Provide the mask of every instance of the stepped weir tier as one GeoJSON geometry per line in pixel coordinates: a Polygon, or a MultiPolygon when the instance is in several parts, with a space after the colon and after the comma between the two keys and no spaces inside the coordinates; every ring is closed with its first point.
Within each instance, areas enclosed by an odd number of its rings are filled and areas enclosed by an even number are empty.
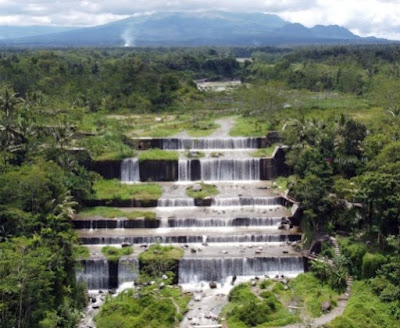
{"type": "Polygon", "coordinates": [[[293,248],[301,241],[301,233],[296,225],[297,205],[288,200],[272,187],[272,180],[285,173],[284,148],[277,146],[269,158],[254,158],[253,152],[271,145],[267,138],[203,138],[197,139],[181,138],[145,138],[132,140],[132,146],[138,150],[139,157],[93,164],[93,168],[106,178],[118,178],[125,184],[143,184],[150,181],[162,186],[162,195],[157,199],[144,202],[136,200],[124,201],[105,201],[94,205],[111,205],[126,213],[137,211],[150,211],[155,213],[155,219],[136,218],[131,220],[123,216],[117,218],[95,217],[76,217],[74,221],[81,243],[90,249],[90,258],[82,261],[82,268],[77,274],[79,280],[87,283],[89,289],[115,289],[128,282],[134,282],[142,266],[137,256],[151,244],[174,245],[185,250],[176,272],[178,284],[193,285],[212,282],[222,284],[232,278],[239,279],[280,275],[294,276],[304,272],[303,256],[293,248]],[[134,253],[120,258],[117,262],[109,262],[100,250],[106,245],[119,246],[133,245],[134,253]],[[140,153],[154,148],[178,153],[178,159],[141,159],[140,153]],[[190,197],[186,189],[201,190],[205,184],[213,186],[217,191],[214,195],[201,198],[190,197]]]}

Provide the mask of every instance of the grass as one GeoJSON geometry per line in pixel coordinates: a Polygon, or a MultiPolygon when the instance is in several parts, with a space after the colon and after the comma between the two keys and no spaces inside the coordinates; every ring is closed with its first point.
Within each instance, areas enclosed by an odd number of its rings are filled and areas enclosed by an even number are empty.
{"type": "MultiPolygon", "coordinates": [[[[292,290],[293,294],[301,300],[305,307],[306,313],[311,317],[317,317],[321,315],[321,305],[326,301],[330,301],[334,307],[337,303],[339,293],[331,288],[328,284],[323,283],[311,273],[306,273],[298,276],[294,279],[289,282],[289,286],[292,290]]],[[[289,293],[282,290],[282,294],[289,293]]]]}
{"type": "Polygon", "coordinates": [[[202,198],[211,197],[219,194],[219,192],[216,186],[214,185],[207,184],[203,183],[200,184],[201,188],[201,191],[193,191],[193,186],[187,188],[186,191],[186,192],[189,197],[196,198],[202,198]]]}
{"type": "Polygon", "coordinates": [[[128,134],[131,137],[169,137],[182,132],[187,132],[192,137],[206,137],[213,133],[219,126],[219,125],[214,122],[218,115],[209,110],[200,110],[190,114],[165,114],[123,115],[119,115],[118,118],[130,130],[128,134]]]}
{"type": "Polygon", "coordinates": [[[265,290],[259,293],[258,296],[252,290],[250,284],[239,284],[230,292],[229,297],[230,302],[222,311],[221,316],[226,317],[229,328],[239,328],[256,327],[258,328],[283,326],[300,321],[298,315],[291,314],[287,308],[279,301],[276,294],[269,290],[265,290]]]}
{"type": "Polygon", "coordinates": [[[106,200],[110,199],[117,200],[128,200],[132,199],[145,200],[151,200],[161,198],[162,190],[161,186],[153,183],[129,185],[123,184],[117,179],[107,180],[102,179],[96,182],[93,187],[95,193],[94,195],[94,199],[101,200],[106,200]]]}
{"type": "Polygon", "coordinates": [[[149,261],[163,259],[180,260],[184,254],[184,252],[182,248],[175,247],[171,246],[163,246],[156,244],[152,244],[146,251],[141,253],[139,256],[139,260],[144,261],[149,261]]]}
{"type": "Polygon", "coordinates": [[[400,320],[396,320],[392,310],[398,307],[397,303],[393,302],[383,303],[380,299],[371,289],[366,281],[355,281],[352,288],[352,294],[343,315],[337,318],[326,326],[330,328],[356,328],[360,327],[377,328],[385,327],[386,328],[395,328],[400,326],[400,320]]]}
{"type": "Polygon", "coordinates": [[[89,249],[85,246],[81,245],[77,245],[74,250],[75,250],[75,252],[76,258],[81,259],[87,259],[91,256],[90,255],[89,249]]]}
{"type": "Polygon", "coordinates": [[[95,319],[97,328],[130,328],[134,327],[147,328],[172,328],[177,327],[182,319],[184,313],[187,312],[188,306],[191,296],[183,294],[181,290],[177,287],[158,289],[156,284],[152,286],[143,286],[140,291],[131,289],[124,292],[115,297],[111,297],[107,298],[106,302],[95,319]]]}
{"type": "Polygon", "coordinates": [[[139,154],[139,161],[154,160],[179,161],[179,153],[176,151],[167,151],[159,149],[150,149],[145,151],[144,151],[139,154]]]}
{"type": "Polygon", "coordinates": [[[98,206],[100,207],[96,207],[86,208],[79,212],[77,216],[83,218],[89,218],[93,217],[98,216],[105,218],[118,218],[123,217],[129,219],[135,219],[142,218],[150,220],[154,220],[156,217],[156,213],[149,211],[128,211],[130,212],[123,211],[117,208],[109,207],[104,207],[98,206]]]}
{"type": "Polygon", "coordinates": [[[230,130],[229,135],[233,137],[261,137],[265,136],[270,128],[269,123],[260,121],[260,119],[256,117],[246,117],[240,116],[236,118],[236,123],[234,127],[230,130]]]}
{"type": "Polygon", "coordinates": [[[274,151],[277,146],[275,143],[267,148],[261,148],[255,151],[250,154],[253,157],[257,157],[255,158],[262,157],[271,157],[274,151]]]}
{"type": "Polygon", "coordinates": [[[130,255],[133,253],[133,248],[129,246],[130,247],[125,247],[119,248],[111,246],[106,246],[101,249],[102,254],[105,255],[108,260],[111,261],[117,262],[120,258],[120,257],[130,255]]]}
{"type": "Polygon", "coordinates": [[[288,185],[289,179],[288,177],[278,177],[274,182],[276,187],[279,191],[284,192],[288,189],[288,185]]]}

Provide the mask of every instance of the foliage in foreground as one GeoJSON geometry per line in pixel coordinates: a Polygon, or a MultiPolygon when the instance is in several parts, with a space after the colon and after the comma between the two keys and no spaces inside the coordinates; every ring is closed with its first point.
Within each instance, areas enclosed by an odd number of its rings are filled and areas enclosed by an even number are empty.
{"type": "Polygon", "coordinates": [[[296,322],[298,321],[298,317],[290,313],[289,310],[284,307],[273,292],[264,288],[262,284],[260,284],[261,289],[266,289],[257,296],[252,290],[250,284],[240,284],[233,289],[229,295],[229,299],[230,303],[224,308],[221,316],[226,316],[228,324],[230,328],[239,328],[256,327],[260,328],[265,327],[272,327],[281,326],[296,322]]]}
{"type": "Polygon", "coordinates": [[[372,291],[370,286],[367,281],[358,281],[353,283],[352,293],[347,306],[343,315],[333,320],[328,326],[330,328],[361,328],[365,327],[372,328],[379,328],[383,327],[388,328],[392,328],[399,327],[400,323],[400,317],[398,313],[398,304],[395,302],[389,302],[385,303],[372,291]]]}
{"type": "Polygon", "coordinates": [[[179,288],[168,286],[162,289],[158,290],[156,285],[152,286],[143,287],[140,291],[129,290],[122,293],[115,298],[109,298],[101,309],[95,320],[97,328],[171,328],[176,327],[180,320],[182,320],[182,316],[187,310],[187,305],[191,296],[184,296],[179,288]]]}

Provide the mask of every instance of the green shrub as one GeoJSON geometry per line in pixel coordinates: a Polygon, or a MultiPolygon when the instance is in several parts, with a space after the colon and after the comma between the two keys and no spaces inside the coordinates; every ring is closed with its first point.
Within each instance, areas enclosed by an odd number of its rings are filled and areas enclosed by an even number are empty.
{"type": "Polygon", "coordinates": [[[341,250],[341,254],[346,257],[349,261],[349,270],[352,275],[357,276],[361,276],[361,269],[363,260],[363,256],[367,253],[367,248],[364,244],[353,242],[348,239],[339,239],[340,248],[341,250]]]}
{"type": "Polygon", "coordinates": [[[363,278],[371,278],[375,277],[376,273],[376,272],[382,265],[386,263],[386,257],[381,254],[377,254],[367,253],[363,256],[362,263],[362,274],[363,278]]]}
{"type": "Polygon", "coordinates": [[[131,247],[125,247],[119,248],[111,246],[106,246],[104,247],[103,247],[101,251],[102,251],[103,255],[105,255],[109,261],[117,262],[120,258],[120,257],[130,255],[133,253],[133,248],[131,247]]]}
{"type": "Polygon", "coordinates": [[[139,255],[140,266],[141,268],[141,273],[150,277],[159,278],[166,273],[170,277],[167,273],[170,272],[174,273],[174,278],[176,278],[178,270],[179,264],[179,260],[183,257],[184,253],[183,249],[177,247],[169,246],[162,246],[158,244],[155,244],[150,246],[147,250],[139,255]]]}

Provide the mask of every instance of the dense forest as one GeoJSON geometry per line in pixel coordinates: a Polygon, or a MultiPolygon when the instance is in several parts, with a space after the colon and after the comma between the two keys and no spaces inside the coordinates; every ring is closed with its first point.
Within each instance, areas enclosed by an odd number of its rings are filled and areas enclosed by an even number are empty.
{"type": "MultiPolygon", "coordinates": [[[[93,184],[101,179],[98,174],[89,170],[87,153],[92,157],[123,157],[133,152],[126,142],[127,136],[136,127],[113,119],[112,115],[143,115],[141,119],[174,113],[179,116],[185,129],[210,131],[215,117],[239,115],[238,122],[252,131],[243,131],[239,125],[237,135],[265,134],[269,130],[280,130],[289,149],[286,160],[292,175],[277,181],[289,189],[289,195],[300,202],[303,212],[302,226],[306,245],[322,234],[339,235],[343,256],[336,260],[334,273],[322,265],[314,270],[320,278],[339,288],[343,286],[347,271],[366,284],[362,287],[373,292],[374,300],[390,307],[387,316],[374,323],[366,307],[359,310],[375,324],[359,323],[353,312],[333,323],[333,327],[394,327],[400,317],[400,136],[400,46],[343,46],[284,49],[262,48],[136,49],[10,50],[0,52],[0,327],[74,327],[80,318],[80,312],[86,303],[85,288],[75,280],[76,260],[82,251],[71,223],[75,211],[82,207],[83,200],[94,193],[93,184]],[[198,90],[194,81],[202,79],[213,81],[242,80],[242,86],[219,93],[198,90]],[[236,57],[247,57],[242,63],[236,57]]],[[[176,122],[172,130],[181,128],[176,122]]]]}

